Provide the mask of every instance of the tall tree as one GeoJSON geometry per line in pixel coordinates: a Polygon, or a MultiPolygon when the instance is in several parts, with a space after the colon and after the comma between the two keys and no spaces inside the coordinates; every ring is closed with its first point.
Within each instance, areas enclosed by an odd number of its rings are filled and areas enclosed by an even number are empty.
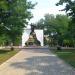
{"type": "Polygon", "coordinates": [[[66,5],[63,11],[66,11],[68,16],[72,19],[71,20],[69,24],[68,31],[69,34],[71,39],[74,40],[75,40],[75,0],[61,0],[55,5],[59,6],[57,5],[63,5],[65,2],[66,5]]]}
{"type": "Polygon", "coordinates": [[[40,20],[37,24],[38,27],[39,25],[39,28],[45,29],[46,27],[46,30],[44,31],[46,35],[52,36],[53,38],[58,40],[60,44],[61,42],[62,44],[64,37],[65,39],[64,35],[67,33],[68,27],[68,23],[70,19],[65,15],[57,15],[55,16],[51,14],[46,14],[43,20],[40,20]],[[62,39],[62,37],[63,37],[63,38],[62,39]]]}
{"type": "Polygon", "coordinates": [[[32,15],[30,11],[30,10],[33,9],[34,5],[35,7],[35,4],[31,4],[33,3],[26,1],[28,0],[0,0],[0,29],[1,33],[0,31],[1,34],[5,34],[9,35],[12,41],[14,41],[16,38],[17,37],[21,35],[24,27],[25,27],[28,22],[28,19],[29,21],[31,17],[32,19],[32,15]],[[14,34],[14,38],[13,36],[14,34]]]}

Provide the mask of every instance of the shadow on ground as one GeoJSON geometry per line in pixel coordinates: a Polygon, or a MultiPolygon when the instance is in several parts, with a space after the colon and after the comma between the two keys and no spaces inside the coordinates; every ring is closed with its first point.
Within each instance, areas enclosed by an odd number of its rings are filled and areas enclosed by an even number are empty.
{"type": "Polygon", "coordinates": [[[27,49],[23,49],[21,50],[25,51],[29,52],[27,51],[34,53],[39,53],[50,54],[49,49],[50,48],[33,48],[35,49],[31,48],[32,49],[29,48],[27,49]]]}
{"type": "Polygon", "coordinates": [[[25,59],[27,58],[23,59],[26,61],[20,62],[15,62],[10,65],[10,66],[15,68],[16,69],[22,69],[26,71],[25,75],[75,75],[75,73],[72,69],[71,67],[67,67],[67,65],[66,64],[62,64],[64,63],[60,60],[58,59],[60,58],[55,57],[57,56],[51,55],[49,56],[35,56],[25,59]]]}

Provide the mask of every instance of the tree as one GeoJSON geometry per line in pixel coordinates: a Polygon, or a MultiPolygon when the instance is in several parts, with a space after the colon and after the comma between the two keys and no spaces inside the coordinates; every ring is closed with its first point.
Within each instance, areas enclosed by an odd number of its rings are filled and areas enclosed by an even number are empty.
{"type": "Polygon", "coordinates": [[[65,2],[66,5],[64,9],[62,10],[65,10],[69,16],[72,16],[72,19],[75,19],[75,0],[61,0],[55,5],[59,6],[57,5],[63,5],[65,2]],[[68,11],[69,11],[69,12],[68,13],[68,11]]]}
{"type": "Polygon", "coordinates": [[[56,15],[56,18],[54,15],[50,14],[46,14],[44,17],[44,19],[39,19],[41,20],[37,23],[37,27],[40,28],[44,29],[45,27],[47,30],[47,34],[50,34],[52,32],[59,32],[59,30],[62,35],[64,35],[62,34],[66,32],[68,27],[68,23],[70,19],[65,15],[56,15]]]}
{"type": "Polygon", "coordinates": [[[35,7],[35,4],[31,4],[33,3],[26,1],[28,0],[0,0],[0,32],[1,30],[0,34],[6,34],[10,36],[8,37],[10,37],[12,42],[15,43],[13,42],[17,39],[16,38],[21,36],[24,28],[28,22],[28,19],[29,21],[32,17],[32,15],[30,11],[30,10],[33,9],[34,5],[35,7]],[[14,34],[14,38],[13,36],[14,34]]]}
{"type": "Polygon", "coordinates": [[[47,35],[48,35],[53,38],[54,41],[58,40],[58,43],[62,45],[63,41],[65,37],[65,35],[67,32],[68,28],[68,24],[70,20],[66,15],[57,15],[55,16],[51,14],[46,14],[43,20],[42,21],[40,20],[37,24],[38,27],[44,29],[46,28],[47,29],[43,32],[47,35]],[[52,34],[54,35],[51,35],[52,34]]]}
{"type": "Polygon", "coordinates": [[[39,29],[37,28],[42,29],[44,28],[44,19],[40,19],[37,23],[37,24],[36,28],[39,29]]]}
{"type": "Polygon", "coordinates": [[[68,30],[68,35],[71,35],[68,37],[71,37],[69,38],[73,40],[71,41],[75,41],[75,32],[74,34],[75,30],[75,0],[61,0],[55,5],[63,5],[65,2],[66,5],[63,11],[66,11],[68,16],[72,19],[71,20],[69,23],[68,30]]]}

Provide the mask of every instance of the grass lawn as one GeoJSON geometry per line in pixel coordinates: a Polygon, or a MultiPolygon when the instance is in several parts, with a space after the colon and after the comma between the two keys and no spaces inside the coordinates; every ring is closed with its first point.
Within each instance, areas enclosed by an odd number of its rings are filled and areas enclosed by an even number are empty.
{"type": "Polygon", "coordinates": [[[75,50],[64,50],[58,51],[60,50],[56,50],[52,52],[55,53],[58,57],[62,59],[67,63],[68,63],[74,67],[75,67],[75,50]]]}
{"type": "Polygon", "coordinates": [[[1,64],[7,60],[11,57],[15,55],[18,51],[19,50],[8,51],[10,50],[0,50],[0,64],[1,64]]]}

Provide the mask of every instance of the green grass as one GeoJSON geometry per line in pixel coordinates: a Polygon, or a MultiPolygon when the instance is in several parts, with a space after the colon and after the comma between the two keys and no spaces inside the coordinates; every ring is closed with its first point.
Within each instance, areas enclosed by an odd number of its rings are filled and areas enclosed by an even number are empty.
{"type": "Polygon", "coordinates": [[[0,50],[0,64],[1,64],[7,60],[11,57],[15,55],[18,51],[19,50],[8,51],[10,50],[0,50]]]}
{"type": "Polygon", "coordinates": [[[57,50],[52,52],[55,53],[58,57],[62,59],[67,63],[74,67],[75,67],[75,50],[63,50],[61,51],[57,50]]]}

